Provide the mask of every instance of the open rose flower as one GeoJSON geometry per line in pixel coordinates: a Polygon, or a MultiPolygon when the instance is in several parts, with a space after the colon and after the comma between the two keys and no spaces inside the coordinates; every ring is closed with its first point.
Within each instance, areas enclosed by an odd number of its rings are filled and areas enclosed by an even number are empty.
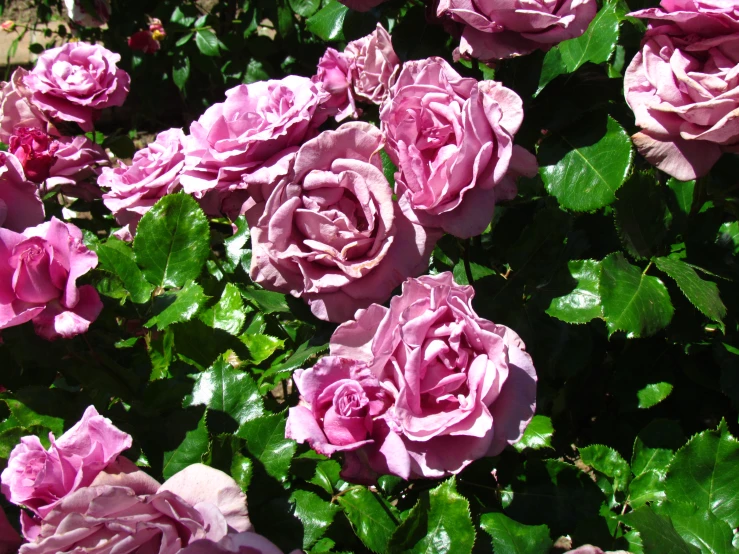
{"type": "Polygon", "coordinates": [[[56,152],[60,145],[45,132],[39,129],[26,127],[16,127],[9,141],[9,151],[19,160],[28,179],[36,183],[41,183],[48,178],[51,167],[56,160],[56,152]]]}
{"type": "Polygon", "coordinates": [[[354,93],[358,98],[380,106],[387,98],[391,87],[394,83],[401,68],[401,63],[393,48],[391,37],[379,22],[375,31],[369,35],[349,43],[343,53],[350,61],[350,77],[354,93]]]}
{"type": "MultiPolygon", "coordinates": [[[[14,155],[0,152],[0,227],[18,232],[22,231],[28,227],[41,223],[44,219],[44,206],[38,192],[37,186],[26,178],[21,162],[14,155]]],[[[0,306],[4,300],[0,295],[0,306]]],[[[2,315],[0,315],[0,323],[2,320],[2,315]]]]}
{"type": "Polygon", "coordinates": [[[383,145],[383,136],[377,128],[367,123],[354,122],[342,125],[338,130],[325,132],[301,146],[297,153],[290,173],[277,184],[266,203],[264,214],[252,231],[253,255],[251,269],[252,279],[266,288],[289,293],[306,300],[317,317],[334,322],[346,321],[359,309],[388,299],[394,289],[407,277],[425,272],[436,237],[408,220],[393,201],[391,188],[382,171],[379,152],[383,145]]]}
{"type": "Polygon", "coordinates": [[[650,20],[646,37],[664,34],[684,36],[689,35],[695,35],[708,38],[728,34],[739,33],[739,9],[735,3],[722,0],[663,0],[659,7],[645,9],[630,13],[628,16],[650,20]]]}
{"type": "Polygon", "coordinates": [[[3,493],[12,503],[25,506],[42,518],[63,498],[82,487],[89,486],[101,472],[125,450],[132,446],[132,437],[114,426],[110,420],[100,415],[94,406],[89,406],[81,420],[56,440],[51,434],[51,447],[46,451],[37,436],[25,436],[12,451],[8,460],[8,465],[0,477],[3,493]]]}
{"type": "Polygon", "coordinates": [[[4,511],[0,508],[0,554],[12,554],[18,551],[18,548],[21,543],[21,539],[19,535],[11,525],[4,511]]]}
{"type": "MultiPolygon", "coordinates": [[[[181,551],[180,554],[284,554],[281,550],[270,541],[264,537],[254,532],[245,532],[241,533],[228,535],[216,543],[206,540],[198,540],[192,543],[181,551]]],[[[302,550],[295,550],[290,554],[302,554],[302,550]]]]}
{"type": "Polygon", "coordinates": [[[76,123],[86,132],[92,131],[94,122],[100,110],[114,106],[121,106],[127,97],[130,83],[130,76],[116,65],[120,60],[120,56],[99,45],[80,42],[71,42],[59,47],[47,50],[39,56],[36,66],[25,76],[24,83],[32,93],[32,102],[53,118],[76,123]]]}
{"type": "MultiPolygon", "coordinates": [[[[393,298],[388,309],[378,304],[357,313],[356,320],[340,325],[331,338],[331,354],[367,363],[382,386],[393,398],[393,406],[383,415],[388,427],[401,438],[410,460],[410,476],[434,478],[457,473],[477,458],[499,454],[506,446],[519,440],[534,414],[537,378],[532,361],[518,335],[510,329],[481,318],[472,310],[473,287],[456,285],[450,272],[405,281],[401,295],[393,298]]],[[[384,470],[372,465],[374,458],[369,456],[365,459],[370,471],[384,470]]]]}
{"type": "Polygon", "coordinates": [[[102,303],[95,288],[90,285],[77,286],[77,280],[97,265],[97,255],[83,245],[81,229],[52,217],[51,221],[25,229],[21,234],[0,228],[0,330],[32,320],[37,334],[49,340],[60,338],[70,338],[86,331],[102,310],[102,303]]]}
{"type": "Polygon", "coordinates": [[[88,1],[80,0],[63,0],[67,9],[69,18],[78,25],[85,27],[99,27],[107,23],[111,15],[111,5],[109,0],[92,0],[88,1]],[[89,7],[94,8],[94,13],[90,13],[87,9],[89,7]]]}
{"type": "Polygon", "coordinates": [[[736,150],[739,140],[739,78],[736,71],[739,66],[739,34],[702,39],[693,36],[690,40],[658,34],[646,41],[627,69],[624,82],[626,101],[634,112],[637,124],[643,130],[631,137],[640,153],[653,165],[680,180],[689,180],[706,175],[725,150],[736,150]]]}
{"type": "Polygon", "coordinates": [[[55,129],[42,109],[35,104],[32,99],[33,94],[23,82],[28,72],[22,68],[17,68],[13,73],[9,81],[0,83],[0,142],[9,143],[11,137],[19,127],[35,128],[50,134],[57,134],[55,129]]]}
{"type": "Polygon", "coordinates": [[[481,234],[491,221],[496,201],[515,197],[516,187],[512,177],[516,175],[534,176],[538,170],[534,156],[512,142],[522,122],[523,114],[522,101],[516,93],[494,81],[481,81],[462,77],[443,59],[435,57],[405,64],[388,100],[381,110],[382,127],[388,138],[388,153],[398,168],[396,183],[399,202],[406,216],[428,227],[441,227],[445,232],[464,238],[481,234]]]}
{"type": "Polygon", "coordinates": [[[102,194],[98,186],[93,182],[101,172],[101,167],[109,165],[109,159],[104,149],[84,136],[57,138],[58,147],[55,153],[56,160],[50,169],[49,176],[44,185],[49,190],[58,186],[65,195],[90,201],[94,198],[99,198],[102,194]]]}
{"type": "Polygon", "coordinates": [[[130,167],[121,162],[118,168],[104,168],[97,184],[110,190],[103,195],[103,201],[115,216],[118,223],[128,228],[131,234],[135,233],[136,226],[145,213],[161,198],[176,191],[179,186],[179,179],[185,160],[182,144],[185,136],[181,129],[171,129],[158,134],[155,141],[135,154],[130,167]]]}
{"type": "Polygon", "coordinates": [[[597,11],[596,0],[542,0],[534,2],[523,0],[439,0],[437,11],[439,17],[446,16],[464,25],[459,51],[462,56],[476,58],[486,61],[506,58],[528,54],[538,49],[547,50],[562,41],[581,36],[594,18],[597,11]]]}
{"type": "Polygon", "coordinates": [[[184,190],[199,200],[205,211],[211,215],[221,215],[221,204],[231,191],[248,189],[251,185],[272,184],[277,176],[269,170],[259,171],[264,166],[271,167],[269,160],[289,148],[296,147],[315,134],[316,128],[325,121],[327,114],[319,118],[317,114],[318,107],[328,98],[328,93],[305,77],[289,76],[281,80],[264,81],[236,87],[226,92],[226,101],[209,107],[198,121],[192,123],[184,148],[186,162],[181,181],[184,190]]]}
{"type": "Polygon", "coordinates": [[[336,121],[341,121],[349,117],[357,118],[359,114],[357,110],[350,80],[349,71],[350,60],[346,56],[332,48],[328,48],[319,62],[316,75],[312,78],[313,82],[322,84],[323,88],[330,96],[320,108],[327,110],[329,114],[335,117],[336,121]]]}

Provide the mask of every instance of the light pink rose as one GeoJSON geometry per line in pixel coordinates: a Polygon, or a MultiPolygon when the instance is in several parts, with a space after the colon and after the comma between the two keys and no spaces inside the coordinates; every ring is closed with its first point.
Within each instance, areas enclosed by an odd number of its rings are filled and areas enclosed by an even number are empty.
{"type": "Polygon", "coordinates": [[[306,370],[300,369],[295,372],[294,379],[301,396],[300,406],[290,408],[286,429],[286,437],[301,443],[307,442],[314,450],[328,457],[337,452],[344,453],[345,464],[341,475],[344,480],[373,484],[379,474],[395,474],[407,479],[410,474],[410,457],[400,437],[392,430],[393,422],[386,413],[391,406],[393,401],[390,393],[384,390],[378,380],[364,361],[326,355],[313,368],[306,370]]]}
{"type": "Polygon", "coordinates": [[[315,83],[320,83],[325,91],[331,95],[322,105],[321,109],[326,110],[329,115],[335,117],[336,121],[341,121],[349,117],[357,118],[360,114],[357,110],[350,80],[350,62],[346,55],[339,52],[332,48],[328,48],[320,60],[317,69],[317,74],[311,79],[315,83]]]}
{"type": "Polygon", "coordinates": [[[45,183],[47,191],[58,186],[65,195],[77,198],[82,198],[88,201],[101,197],[102,193],[97,185],[93,185],[90,181],[94,181],[101,172],[101,167],[109,165],[109,158],[104,149],[84,136],[62,137],[57,139],[58,148],[55,152],[56,160],[50,169],[49,177],[45,183]]]}
{"type": "Polygon", "coordinates": [[[523,0],[440,0],[436,11],[439,17],[446,16],[463,25],[463,29],[459,52],[462,56],[476,58],[486,61],[513,57],[528,54],[538,49],[547,50],[562,41],[582,36],[597,13],[596,0],[542,0],[535,2],[523,0]]]}
{"type": "Polygon", "coordinates": [[[350,77],[354,93],[358,98],[380,106],[387,98],[391,87],[394,83],[401,68],[401,63],[393,48],[391,36],[379,22],[375,31],[367,36],[349,43],[346,48],[344,54],[350,61],[350,77]]]}
{"type": "MultiPolygon", "coordinates": [[[[40,198],[36,185],[27,179],[20,161],[14,155],[0,152],[0,227],[13,231],[20,232],[28,227],[44,222],[44,205],[40,198]]],[[[2,302],[2,296],[0,296],[0,305],[2,302]]]]}
{"type": "Polygon", "coordinates": [[[290,173],[278,183],[267,201],[263,216],[252,230],[252,252],[251,279],[268,289],[290,293],[307,301],[316,317],[335,322],[346,321],[359,309],[388,299],[394,289],[407,277],[425,272],[437,236],[410,222],[393,201],[391,188],[382,171],[379,152],[383,145],[383,136],[377,128],[367,123],[353,122],[342,125],[338,130],[325,132],[301,146],[297,153],[290,173]]]}
{"type": "Polygon", "coordinates": [[[356,11],[365,12],[370,10],[374,8],[387,1],[388,0],[338,0],[343,4],[356,11]]]}
{"type": "Polygon", "coordinates": [[[481,234],[491,221],[496,201],[515,197],[516,189],[512,177],[521,174],[534,177],[538,169],[534,156],[522,148],[513,144],[513,138],[522,123],[523,111],[522,100],[515,92],[494,81],[481,81],[462,77],[443,59],[434,57],[425,60],[406,63],[381,112],[382,129],[387,134],[389,155],[398,168],[396,183],[399,202],[406,216],[428,227],[441,227],[445,232],[463,238],[481,234]]]}
{"type": "Polygon", "coordinates": [[[632,138],[639,151],[650,163],[679,180],[690,180],[707,174],[725,150],[735,150],[739,142],[739,105],[736,68],[739,63],[739,33],[706,39],[671,37],[667,35],[657,35],[647,40],[626,70],[624,82],[626,101],[634,112],[637,126],[643,129],[632,138]]]}
{"type": "Polygon", "coordinates": [[[85,132],[93,131],[93,123],[102,109],[123,104],[129,92],[130,76],[116,65],[120,60],[120,56],[99,45],[80,42],[71,42],[59,47],[47,50],[39,56],[37,63],[33,70],[25,76],[24,83],[33,94],[31,101],[53,118],[77,123],[85,132]]]}
{"type": "Polygon", "coordinates": [[[95,288],[90,285],[77,286],[77,280],[98,265],[97,255],[84,245],[80,228],[52,217],[51,221],[26,229],[20,234],[7,229],[0,229],[0,329],[16,326],[32,320],[37,334],[48,340],[60,338],[70,338],[86,331],[102,310],[102,303],[95,288]]]}
{"type": "Polygon", "coordinates": [[[25,436],[11,452],[6,469],[1,473],[2,491],[11,503],[27,507],[43,519],[59,501],[78,489],[91,485],[98,475],[125,450],[132,446],[132,437],[114,426],[110,420],[100,415],[94,406],[89,406],[81,420],[57,439],[50,434],[51,447],[45,450],[37,436],[25,436]]]}
{"type": "Polygon", "coordinates": [[[5,513],[1,508],[0,511],[0,554],[12,554],[16,552],[21,543],[21,538],[9,522],[5,513]]]}
{"type": "Polygon", "coordinates": [[[98,180],[98,184],[109,189],[102,197],[106,206],[114,214],[119,225],[127,226],[131,233],[135,233],[136,226],[145,213],[161,198],[176,191],[179,186],[180,174],[184,165],[183,141],[185,136],[181,129],[171,129],[158,134],[155,141],[135,154],[130,167],[121,162],[118,168],[104,168],[98,180]]]}
{"type": "Polygon", "coordinates": [[[186,161],[181,180],[184,190],[199,200],[207,214],[221,215],[221,204],[233,190],[247,190],[254,183],[272,183],[275,176],[268,171],[260,172],[260,168],[285,149],[296,147],[315,134],[317,127],[328,117],[325,113],[319,117],[318,108],[328,97],[328,93],[305,77],[289,76],[281,80],[264,81],[238,86],[226,92],[226,101],[212,106],[192,125],[184,146],[186,161]]]}
{"type": "Polygon", "coordinates": [[[27,127],[39,129],[50,134],[58,134],[48,117],[32,100],[32,93],[24,83],[24,79],[28,72],[22,68],[17,68],[11,76],[10,81],[0,83],[0,141],[7,144],[17,127],[27,127]]]}
{"type": "Polygon", "coordinates": [[[400,437],[410,458],[410,476],[436,478],[457,473],[477,458],[497,455],[508,445],[518,441],[534,414],[537,378],[533,364],[519,336],[510,329],[481,318],[472,309],[473,287],[456,285],[450,272],[405,281],[401,295],[392,298],[389,309],[377,304],[357,313],[356,320],[340,325],[331,338],[331,355],[367,362],[382,386],[393,397],[394,405],[384,416],[389,428],[400,437]]]}
{"type": "Polygon", "coordinates": [[[49,135],[40,129],[29,127],[16,127],[9,141],[9,151],[18,159],[22,166],[27,179],[36,183],[41,183],[48,178],[51,167],[56,160],[56,152],[60,146],[49,135]]]}
{"type": "Polygon", "coordinates": [[[681,36],[690,35],[696,35],[709,38],[729,34],[739,33],[739,6],[734,2],[722,0],[663,0],[659,7],[640,10],[627,15],[638,18],[649,19],[649,23],[646,37],[664,34],[681,36]]]}
{"type": "Polygon", "coordinates": [[[109,0],[91,0],[89,3],[82,0],[64,0],[68,13],[68,17],[75,23],[84,27],[99,27],[107,23],[111,15],[111,6],[109,0]],[[95,13],[87,13],[85,5],[94,7],[95,13]]]}
{"type": "MultiPolygon", "coordinates": [[[[192,543],[181,551],[180,554],[284,554],[281,550],[270,541],[264,537],[254,532],[244,532],[242,533],[228,535],[216,543],[206,540],[198,540],[192,543]]],[[[294,550],[290,554],[302,554],[302,550],[294,550]]]]}

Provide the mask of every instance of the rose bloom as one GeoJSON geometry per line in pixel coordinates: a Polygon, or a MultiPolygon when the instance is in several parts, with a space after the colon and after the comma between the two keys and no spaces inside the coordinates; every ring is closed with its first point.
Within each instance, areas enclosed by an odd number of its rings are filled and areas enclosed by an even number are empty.
{"type": "Polygon", "coordinates": [[[20,162],[27,178],[36,183],[41,183],[48,178],[51,167],[56,160],[56,152],[60,145],[42,130],[28,127],[16,127],[9,141],[9,150],[20,162]]]}
{"type": "Polygon", "coordinates": [[[102,303],[95,288],[90,285],[78,286],[76,280],[98,265],[97,255],[83,244],[80,228],[53,218],[49,221],[35,227],[26,228],[21,234],[7,229],[0,229],[0,329],[16,326],[32,320],[37,334],[48,340],[60,338],[70,338],[86,331],[102,310],[102,303]]]}
{"type": "Polygon", "coordinates": [[[723,0],[662,0],[660,7],[641,10],[627,14],[632,17],[649,19],[648,29],[645,36],[649,37],[662,34],[675,35],[696,35],[709,38],[739,32],[739,7],[733,2],[727,2],[723,0]]]}
{"type": "Polygon", "coordinates": [[[37,436],[26,436],[21,439],[21,443],[14,448],[9,456],[7,468],[1,473],[2,491],[11,503],[25,506],[41,517],[46,516],[61,499],[82,487],[89,486],[101,471],[132,445],[132,437],[116,428],[110,420],[100,415],[93,405],[86,409],[81,420],[57,439],[50,435],[51,447],[46,451],[37,436]]]}
{"type": "Polygon", "coordinates": [[[650,163],[679,180],[690,180],[706,175],[725,150],[735,151],[739,142],[739,109],[737,67],[739,63],[739,34],[703,39],[693,37],[689,40],[665,35],[657,35],[647,40],[627,68],[624,81],[626,101],[634,112],[637,126],[643,129],[631,138],[640,152],[650,163]]]}
{"type": "Polygon", "coordinates": [[[199,200],[207,214],[216,216],[221,214],[221,203],[232,191],[249,189],[250,183],[273,183],[275,176],[267,171],[261,179],[258,170],[274,156],[291,147],[296,147],[315,134],[317,127],[326,120],[327,114],[319,118],[315,115],[319,107],[328,98],[328,94],[306,77],[288,76],[281,80],[264,81],[235,87],[226,92],[226,101],[212,106],[190,127],[190,135],[186,138],[184,146],[186,161],[181,180],[184,190],[199,200]]]}
{"type": "Polygon", "coordinates": [[[375,31],[367,36],[349,43],[346,48],[344,54],[350,61],[350,78],[354,93],[358,98],[380,106],[387,98],[391,87],[394,83],[401,68],[401,63],[393,48],[391,37],[379,22],[375,31]]]}
{"type": "Polygon", "coordinates": [[[67,43],[60,47],[47,50],[39,56],[36,66],[24,79],[24,83],[33,94],[32,101],[53,118],[77,123],[85,132],[93,131],[93,123],[99,111],[105,108],[123,104],[129,92],[130,76],[116,65],[120,57],[102,46],[80,42],[67,43]]]}
{"type": "Polygon", "coordinates": [[[48,117],[32,100],[33,93],[24,85],[24,80],[28,73],[24,68],[17,68],[13,73],[9,81],[0,83],[0,141],[8,144],[11,136],[15,134],[17,128],[26,127],[39,129],[50,134],[58,134],[48,117]]]}
{"type": "Polygon", "coordinates": [[[462,56],[477,58],[485,61],[501,59],[528,54],[538,49],[547,50],[562,41],[582,36],[597,13],[596,0],[541,0],[533,3],[523,0],[439,0],[437,11],[439,17],[446,16],[462,24],[463,28],[459,52],[462,56]]]}
{"type": "MultiPolygon", "coordinates": [[[[13,231],[20,232],[29,227],[43,222],[45,213],[43,203],[39,195],[36,185],[27,179],[21,163],[14,155],[0,152],[0,227],[13,231]]],[[[4,301],[0,295],[0,304],[4,301]]]]}
{"type": "Polygon", "coordinates": [[[343,4],[356,11],[365,12],[370,10],[378,6],[388,0],[338,0],[343,4]]]}
{"type": "Polygon", "coordinates": [[[341,121],[349,117],[357,118],[359,114],[356,107],[349,74],[349,59],[343,54],[332,48],[328,48],[318,64],[317,73],[311,80],[315,83],[321,83],[324,90],[332,96],[322,104],[321,109],[327,110],[329,114],[335,116],[336,121],[341,121]]]}
{"type": "Polygon", "coordinates": [[[402,208],[407,217],[427,227],[440,227],[446,232],[461,238],[468,238],[482,233],[491,221],[496,201],[516,197],[516,188],[512,177],[516,175],[534,176],[538,170],[535,157],[524,149],[513,144],[513,138],[522,123],[523,113],[522,101],[515,92],[494,81],[479,81],[462,77],[443,59],[435,57],[424,60],[406,63],[380,115],[383,130],[388,140],[387,152],[397,167],[396,190],[402,208]]]}
{"type": "Polygon", "coordinates": [[[5,513],[1,508],[0,510],[0,554],[12,554],[18,551],[18,548],[21,543],[21,538],[9,522],[5,513]]]}
{"type": "Polygon", "coordinates": [[[84,27],[99,27],[107,23],[111,15],[111,6],[109,0],[92,0],[86,3],[82,0],[63,0],[67,9],[69,18],[75,23],[84,27]],[[88,13],[85,9],[85,5],[92,5],[95,10],[94,14],[88,13]]]}
{"type": "MultiPolygon", "coordinates": [[[[331,338],[331,354],[367,363],[383,388],[393,398],[393,405],[383,416],[390,430],[401,438],[409,463],[409,475],[397,471],[398,476],[437,478],[457,473],[477,458],[498,455],[505,447],[518,441],[534,414],[537,378],[533,364],[519,336],[510,329],[479,317],[472,308],[473,287],[456,285],[450,272],[405,281],[401,295],[392,298],[389,309],[377,304],[357,313],[356,319],[339,326],[331,338]]],[[[367,476],[386,469],[372,466],[377,457],[369,455],[365,458],[367,476]]],[[[403,467],[403,452],[394,447],[392,453],[395,459],[392,467],[403,467]]]]}
{"type": "Polygon", "coordinates": [[[131,234],[135,233],[136,226],[145,213],[161,198],[176,191],[179,186],[180,175],[186,158],[183,152],[183,143],[185,136],[181,129],[171,129],[158,134],[155,141],[135,154],[130,167],[121,162],[118,168],[104,168],[98,180],[98,184],[109,189],[102,197],[106,206],[114,214],[119,225],[127,227],[131,234]]]}
{"type": "Polygon", "coordinates": [[[392,190],[382,171],[379,152],[383,145],[383,136],[377,128],[367,123],[353,122],[342,125],[337,131],[327,131],[307,142],[298,150],[289,174],[278,183],[267,200],[263,215],[252,231],[252,255],[251,278],[267,289],[290,293],[307,301],[317,318],[339,322],[349,320],[356,310],[388,299],[394,289],[407,277],[424,272],[437,237],[405,218],[392,198],[392,190]]]}
{"type": "Polygon", "coordinates": [[[96,185],[90,186],[89,181],[97,178],[101,171],[101,166],[109,165],[109,158],[104,149],[84,136],[62,137],[57,139],[58,148],[55,153],[56,160],[50,169],[49,177],[45,183],[47,191],[59,186],[63,194],[77,198],[82,198],[88,201],[100,197],[102,193],[96,185]]]}

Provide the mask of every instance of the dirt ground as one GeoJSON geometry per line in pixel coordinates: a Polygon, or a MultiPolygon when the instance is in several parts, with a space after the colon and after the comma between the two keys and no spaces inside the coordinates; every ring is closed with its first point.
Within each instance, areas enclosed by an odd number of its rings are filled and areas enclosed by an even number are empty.
{"type": "Polygon", "coordinates": [[[10,20],[16,22],[16,29],[11,32],[0,31],[0,67],[2,71],[0,75],[0,80],[4,79],[4,68],[8,66],[25,65],[32,64],[36,57],[28,48],[32,43],[41,43],[46,44],[50,39],[43,35],[47,27],[54,29],[64,22],[62,20],[54,21],[47,25],[36,22],[36,13],[30,0],[6,0],[4,10],[0,20],[5,21],[10,20]],[[9,57],[15,40],[20,36],[22,37],[14,54],[9,57]],[[24,26],[27,30],[23,32],[24,26]]]}

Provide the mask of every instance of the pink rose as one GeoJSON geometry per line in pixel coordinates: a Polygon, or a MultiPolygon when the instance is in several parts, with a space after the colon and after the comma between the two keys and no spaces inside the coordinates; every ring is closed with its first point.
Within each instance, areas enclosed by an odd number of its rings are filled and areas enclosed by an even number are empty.
{"type": "Polygon", "coordinates": [[[365,12],[370,10],[378,6],[388,0],[338,0],[343,4],[356,11],[365,12]]]}
{"type": "Polygon", "coordinates": [[[349,481],[374,483],[378,474],[394,474],[408,479],[410,472],[410,457],[400,437],[391,430],[393,423],[386,413],[393,401],[391,394],[383,389],[380,383],[364,361],[332,356],[323,357],[313,368],[307,370],[299,369],[294,374],[295,383],[301,395],[300,406],[290,408],[285,436],[301,443],[307,442],[316,451],[326,456],[330,456],[337,452],[344,452],[345,462],[341,477],[349,481]]]}
{"type": "Polygon", "coordinates": [[[9,522],[3,510],[0,508],[0,554],[12,554],[18,551],[18,548],[21,543],[21,538],[9,522]]]}
{"type": "Polygon", "coordinates": [[[24,85],[24,80],[28,72],[22,68],[17,68],[13,73],[9,81],[0,83],[0,141],[7,144],[17,127],[29,127],[39,129],[50,134],[58,134],[44,112],[32,100],[32,92],[24,85]]]}
{"type": "Polygon", "coordinates": [[[77,123],[85,132],[93,131],[93,123],[101,109],[122,105],[128,94],[131,77],[124,71],[116,66],[121,57],[99,45],[80,42],[71,42],[59,47],[47,50],[39,56],[36,66],[24,79],[24,83],[33,94],[32,101],[53,118],[77,123]]]}
{"type": "MultiPolygon", "coordinates": [[[[35,184],[26,179],[21,162],[13,155],[0,152],[0,227],[18,232],[22,231],[26,228],[44,222],[44,207],[35,184]]],[[[4,300],[0,295],[0,306],[4,300]]]]}
{"type": "Polygon", "coordinates": [[[397,194],[402,208],[407,217],[427,227],[441,227],[445,232],[464,238],[481,234],[491,221],[496,200],[515,198],[516,190],[512,175],[534,176],[538,170],[534,156],[522,148],[513,144],[513,138],[523,119],[522,101],[515,92],[494,81],[481,81],[462,77],[443,59],[435,57],[405,64],[381,113],[382,127],[388,138],[388,154],[399,169],[396,175],[397,194]]]}
{"type": "Polygon", "coordinates": [[[121,162],[118,168],[104,168],[97,184],[110,190],[103,195],[104,203],[114,214],[119,225],[128,226],[131,233],[135,233],[136,226],[145,213],[161,198],[176,191],[179,186],[179,177],[185,162],[185,156],[183,152],[183,143],[185,136],[181,129],[171,129],[158,134],[155,141],[135,154],[130,167],[121,162]]]}
{"type": "Polygon", "coordinates": [[[348,117],[358,118],[359,114],[356,107],[349,74],[349,59],[343,54],[329,47],[319,62],[316,76],[312,77],[313,82],[322,84],[324,90],[330,94],[330,98],[324,102],[321,108],[327,110],[328,114],[335,116],[336,121],[341,121],[348,117]]]}
{"type": "Polygon", "coordinates": [[[722,0],[662,0],[660,7],[641,10],[627,14],[632,17],[649,19],[648,31],[645,36],[649,37],[662,34],[683,36],[688,35],[696,35],[709,38],[739,32],[739,11],[735,2],[726,2],[722,0]]]}
{"type": "Polygon", "coordinates": [[[477,58],[486,61],[506,58],[528,54],[538,49],[547,50],[559,42],[581,36],[586,30],[597,13],[596,0],[544,0],[533,2],[522,0],[440,0],[436,11],[439,17],[446,16],[464,25],[459,51],[462,56],[477,58]]]}
{"type": "Polygon", "coordinates": [[[47,451],[36,436],[23,437],[20,444],[13,449],[8,460],[8,467],[1,473],[2,491],[11,503],[25,506],[43,519],[59,501],[80,488],[89,486],[101,472],[125,450],[132,446],[132,438],[114,426],[110,420],[100,415],[94,406],[89,406],[81,420],[56,440],[50,434],[51,446],[47,451]]]}
{"type": "Polygon", "coordinates": [[[624,81],[626,101],[634,112],[637,126],[643,129],[631,138],[641,154],[656,167],[680,180],[689,180],[706,175],[725,150],[735,150],[739,142],[739,103],[735,70],[739,60],[739,33],[700,40],[697,36],[690,39],[658,35],[647,40],[627,68],[624,81]]]}
{"type": "Polygon", "coordinates": [[[317,119],[317,109],[328,98],[328,94],[306,77],[289,76],[281,80],[264,81],[236,87],[226,92],[226,101],[212,106],[192,125],[184,146],[186,161],[181,180],[184,191],[200,200],[206,212],[212,215],[220,215],[222,202],[232,191],[248,189],[253,182],[271,183],[275,176],[268,172],[261,181],[258,170],[274,156],[289,148],[298,146],[315,134],[315,129],[325,120],[326,114],[317,119]]]}
{"type": "Polygon", "coordinates": [[[252,279],[266,288],[289,293],[307,300],[315,317],[336,322],[347,321],[357,309],[369,306],[373,302],[384,302],[405,278],[425,272],[436,237],[406,219],[392,198],[392,190],[382,171],[379,153],[383,145],[383,136],[377,128],[367,123],[354,122],[345,124],[335,131],[326,131],[299,148],[288,176],[279,181],[267,201],[263,216],[252,230],[253,255],[251,269],[252,279]]]}
{"type": "Polygon", "coordinates": [[[58,148],[55,153],[56,160],[51,167],[49,177],[44,184],[48,190],[59,186],[65,195],[78,198],[83,198],[88,201],[101,196],[101,192],[97,185],[91,186],[88,181],[98,176],[101,171],[101,166],[109,165],[109,158],[104,149],[83,135],[73,137],[61,137],[57,139],[58,148]]]}
{"type": "MultiPolygon", "coordinates": [[[[270,541],[264,537],[254,532],[244,532],[242,533],[228,535],[216,543],[208,540],[198,540],[193,542],[181,551],[180,554],[284,554],[281,550],[270,541]]],[[[302,550],[295,550],[290,554],[302,554],[302,550]]]]}
{"type": "Polygon", "coordinates": [[[16,127],[9,141],[9,150],[20,162],[28,179],[36,183],[41,183],[48,178],[51,167],[56,160],[56,152],[59,146],[49,135],[40,129],[25,127],[16,127]]]}
{"type": "Polygon", "coordinates": [[[86,331],[102,310],[102,303],[95,288],[90,285],[78,286],[76,280],[97,266],[97,256],[82,243],[82,232],[76,227],[52,217],[51,221],[26,229],[20,234],[7,229],[0,229],[0,330],[32,320],[37,334],[51,341],[59,337],[70,338],[86,331]]]}
{"type": "MultiPolygon", "coordinates": [[[[532,361],[518,335],[508,328],[481,318],[472,309],[473,286],[458,286],[449,272],[405,281],[401,295],[391,300],[389,309],[377,304],[357,313],[356,319],[339,326],[331,338],[331,355],[367,362],[384,390],[392,395],[394,406],[383,415],[390,430],[400,437],[410,459],[410,476],[436,478],[457,473],[477,458],[497,455],[508,445],[518,441],[534,414],[537,378],[532,361]]],[[[370,456],[367,462],[371,471],[373,460],[370,456]]]]}
{"type": "Polygon", "coordinates": [[[107,23],[111,15],[111,6],[109,0],[92,0],[88,2],[81,0],[63,0],[67,9],[69,18],[75,23],[84,27],[99,27],[107,23]],[[89,13],[85,10],[88,5],[94,7],[95,13],[89,13]]]}
{"type": "Polygon", "coordinates": [[[401,63],[393,48],[391,37],[379,22],[375,31],[367,36],[349,43],[346,48],[344,54],[351,61],[350,66],[351,80],[354,93],[357,97],[373,104],[380,105],[387,99],[390,89],[396,79],[401,67],[401,63]]]}

